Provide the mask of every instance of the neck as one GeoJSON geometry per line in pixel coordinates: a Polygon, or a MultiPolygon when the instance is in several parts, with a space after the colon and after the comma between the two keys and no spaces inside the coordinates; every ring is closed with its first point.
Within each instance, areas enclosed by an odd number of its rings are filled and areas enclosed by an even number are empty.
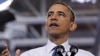
{"type": "Polygon", "coordinates": [[[57,34],[59,35],[49,35],[49,37],[50,41],[51,41],[56,44],[59,45],[60,45],[66,41],[68,40],[68,35],[67,34],[61,35],[57,34]]]}

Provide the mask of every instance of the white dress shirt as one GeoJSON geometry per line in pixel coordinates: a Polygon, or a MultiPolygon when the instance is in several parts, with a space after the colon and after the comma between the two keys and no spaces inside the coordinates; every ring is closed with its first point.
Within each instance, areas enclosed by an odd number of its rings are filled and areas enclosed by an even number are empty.
{"type": "MultiPolygon", "coordinates": [[[[33,49],[32,49],[21,54],[20,56],[52,56],[52,55],[54,51],[55,50],[51,50],[56,46],[58,46],[52,42],[49,40],[48,40],[47,44],[45,46],[33,49]]],[[[94,55],[87,51],[80,49],[79,48],[78,53],[77,52],[75,56],[94,56],[94,55]]],[[[67,41],[62,44],[60,45],[64,46],[65,50],[65,51],[69,51],[70,47],[70,44],[69,46],[68,41],[67,41]]]]}

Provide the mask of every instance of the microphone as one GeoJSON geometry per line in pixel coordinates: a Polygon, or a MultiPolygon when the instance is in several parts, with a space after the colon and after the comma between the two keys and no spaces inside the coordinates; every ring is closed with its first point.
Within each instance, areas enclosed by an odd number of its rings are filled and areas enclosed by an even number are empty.
{"type": "Polygon", "coordinates": [[[63,54],[65,51],[64,47],[60,45],[60,46],[57,47],[57,52],[59,56],[63,56],[62,52],[63,54]]]}
{"type": "Polygon", "coordinates": [[[74,45],[71,45],[71,46],[68,52],[66,52],[64,47],[60,45],[55,48],[57,48],[56,51],[58,54],[60,56],[75,56],[75,55],[78,51],[78,47],[74,45]],[[68,55],[68,54],[69,54],[70,55],[68,55]]]}
{"type": "Polygon", "coordinates": [[[78,47],[74,45],[73,44],[70,48],[71,55],[69,56],[75,56],[75,55],[78,51],[78,47]]]}

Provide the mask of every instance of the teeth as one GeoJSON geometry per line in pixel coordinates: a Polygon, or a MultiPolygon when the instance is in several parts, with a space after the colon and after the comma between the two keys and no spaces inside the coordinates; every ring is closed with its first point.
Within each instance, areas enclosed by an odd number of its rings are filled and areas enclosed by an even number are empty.
{"type": "Polygon", "coordinates": [[[54,26],[59,26],[55,23],[53,23],[49,25],[51,26],[49,27],[54,26]]]}

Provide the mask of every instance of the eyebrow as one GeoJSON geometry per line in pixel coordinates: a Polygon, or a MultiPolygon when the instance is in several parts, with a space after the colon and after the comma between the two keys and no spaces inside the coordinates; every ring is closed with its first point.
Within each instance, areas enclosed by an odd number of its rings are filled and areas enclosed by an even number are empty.
{"type": "Polygon", "coordinates": [[[58,11],[57,13],[61,13],[65,15],[66,14],[62,11],[58,11]]]}
{"type": "Polygon", "coordinates": [[[49,11],[48,13],[55,13],[53,11],[49,11]]]}
{"type": "MultiPolygon", "coordinates": [[[[59,13],[66,14],[64,12],[60,11],[56,12],[59,13]]],[[[48,13],[55,13],[53,11],[49,11],[48,13]]]]}

